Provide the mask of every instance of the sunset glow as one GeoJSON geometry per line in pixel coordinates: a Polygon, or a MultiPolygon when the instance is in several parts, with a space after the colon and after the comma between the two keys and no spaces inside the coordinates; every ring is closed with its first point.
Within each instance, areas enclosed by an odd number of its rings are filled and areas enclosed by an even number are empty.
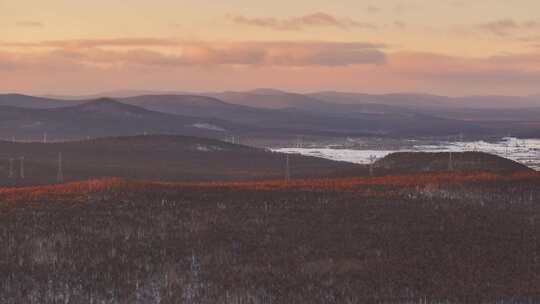
{"type": "Polygon", "coordinates": [[[389,92],[420,92],[450,95],[493,94],[524,95],[537,94],[540,79],[540,2],[533,0],[506,1],[498,0],[458,1],[397,0],[363,1],[346,0],[332,1],[278,1],[256,3],[244,0],[220,1],[163,0],[153,1],[68,1],[2,0],[0,6],[0,91],[39,94],[87,94],[117,90],[193,91],[234,90],[271,87],[301,92],[324,90],[337,90],[378,93],[389,92]]]}

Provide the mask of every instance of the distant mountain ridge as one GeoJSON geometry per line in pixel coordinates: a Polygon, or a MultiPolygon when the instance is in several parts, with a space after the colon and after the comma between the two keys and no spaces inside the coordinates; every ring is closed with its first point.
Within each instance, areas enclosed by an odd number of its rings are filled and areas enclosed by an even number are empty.
{"type": "Polygon", "coordinates": [[[0,94],[0,106],[10,106],[26,108],[50,108],[65,107],[75,105],[80,103],[84,101],[52,99],[54,98],[38,97],[33,96],[18,94],[0,94]]]}
{"type": "MultiPolygon", "coordinates": [[[[326,136],[340,137],[345,136],[444,136],[462,134],[476,136],[513,134],[531,136],[540,135],[540,106],[522,107],[527,104],[536,104],[533,97],[515,97],[517,101],[510,103],[513,97],[493,97],[483,96],[457,98],[422,94],[397,94],[375,95],[354,93],[326,92],[307,94],[292,93],[271,89],[258,89],[244,92],[209,93],[205,95],[190,94],[148,95],[109,99],[83,100],[61,100],[13,94],[0,96],[0,106],[14,106],[32,109],[57,109],[71,107],[74,117],[80,115],[89,116],[89,106],[97,100],[107,100],[112,108],[112,101],[139,108],[122,108],[123,114],[144,113],[155,118],[142,125],[136,126],[137,132],[162,132],[206,136],[200,132],[185,132],[183,120],[199,126],[216,125],[214,130],[225,129],[242,136],[256,133],[260,136],[275,136],[280,134],[326,136]],[[172,115],[167,118],[157,119],[157,113],[172,115]],[[515,109],[501,108],[501,105],[517,105],[515,109]],[[173,116],[185,117],[173,123],[173,116]],[[492,102],[494,107],[484,107],[492,102]],[[142,112],[143,108],[154,113],[142,112]]],[[[17,118],[6,112],[0,115],[10,119],[11,128],[18,128],[17,118]]],[[[126,133],[128,129],[121,126],[126,132],[106,134],[100,131],[99,136],[112,135],[133,135],[138,133],[126,133]]],[[[98,113],[93,109],[95,124],[99,124],[98,113]]],[[[111,109],[104,109],[102,105],[99,109],[109,116],[111,109]]],[[[88,120],[81,117],[80,121],[87,121],[89,130],[93,128],[88,120]]],[[[22,111],[16,111],[20,116],[22,111]]]]}
{"type": "Polygon", "coordinates": [[[176,115],[153,111],[106,98],[96,100],[67,107],[49,108],[24,108],[8,106],[0,106],[0,138],[9,138],[14,137],[29,140],[40,140],[45,133],[51,139],[79,139],[89,137],[99,137],[144,134],[176,134],[220,138],[224,136],[223,132],[215,129],[200,127],[206,125],[217,126],[221,129],[236,132],[241,126],[223,120],[176,115]]]}

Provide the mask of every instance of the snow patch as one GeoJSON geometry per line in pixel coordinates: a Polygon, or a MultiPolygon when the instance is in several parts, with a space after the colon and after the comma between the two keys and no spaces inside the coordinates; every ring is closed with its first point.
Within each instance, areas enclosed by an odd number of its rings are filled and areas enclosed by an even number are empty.
{"type": "Polygon", "coordinates": [[[199,144],[195,145],[194,149],[198,151],[205,152],[221,151],[225,150],[222,147],[209,145],[204,145],[199,144]]]}
{"type": "Polygon", "coordinates": [[[272,151],[277,152],[293,154],[301,154],[301,155],[317,157],[338,161],[349,162],[359,164],[367,164],[371,163],[373,157],[376,157],[378,159],[397,151],[383,150],[356,150],[348,149],[326,148],[283,148],[281,149],[271,149],[272,151]]]}
{"type": "Polygon", "coordinates": [[[224,132],[227,130],[223,128],[212,124],[206,123],[196,123],[192,125],[193,127],[201,129],[205,129],[215,131],[224,132]]]}

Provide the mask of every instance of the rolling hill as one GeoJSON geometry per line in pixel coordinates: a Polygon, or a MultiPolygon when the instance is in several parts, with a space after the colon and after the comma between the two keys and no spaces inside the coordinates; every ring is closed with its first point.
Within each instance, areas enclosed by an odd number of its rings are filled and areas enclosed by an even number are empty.
{"type": "Polygon", "coordinates": [[[60,108],[52,108],[56,104],[54,100],[42,100],[49,108],[33,109],[7,107],[0,107],[0,116],[5,119],[0,125],[0,137],[9,138],[13,136],[35,139],[40,138],[44,132],[62,139],[141,134],[145,132],[152,133],[169,133],[213,137],[224,137],[224,129],[232,134],[256,138],[305,135],[333,137],[356,136],[426,136],[465,133],[484,134],[488,131],[473,123],[443,118],[385,107],[371,109],[361,105],[338,107],[329,103],[306,100],[294,107],[279,109],[264,109],[228,103],[211,97],[184,95],[147,95],[122,99],[121,103],[107,98],[84,102],[80,101],[76,105],[60,108]]]}
{"type": "Polygon", "coordinates": [[[153,134],[176,134],[224,138],[227,131],[235,131],[241,127],[223,120],[213,119],[205,119],[194,117],[176,115],[152,111],[135,106],[121,103],[111,99],[104,98],[67,107],[43,109],[30,109],[6,106],[0,107],[0,138],[10,138],[14,137],[24,140],[40,140],[45,132],[51,140],[80,139],[90,137],[98,137],[128,135],[133,135],[146,133],[153,134]]]}
{"type": "Polygon", "coordinates": [[[491,154],[480,152],[463,152],[455,153],[441,152],[437,153],[423,152],[397,152],[389,155],[375,162],[374,166],[377,174],[398,174],[428,172],[442,172],[447,171],[466,172],[470,171],[475,172],[534,172],[534,170],[517,162],[491,154]]]}
{"type": "Polygon", "coordinates": [[[306,135],[341,136],[361,136],[378,135],[401,136],[422,136],[443,135],[464,133],[473,134],[486,134],[488,130],[470,121],[464,121],[434,116],[395,106],[365,104],[347,105],[339,105],[314,99],[298,94],[294,94],[277,91],[253,91],[244,96],[243,93],[233,93],[238,96],[242,95],[246,102],[242,104],[237,104],[237,100],[231,100],[225,96],[226,103],[219,99],[200,96],[178,95],[154,95],[134,97],[120,100],[125,103],[134,104],[152,110],[185,115],[212,118],[219,118],[236,123],[266,128],[268,132],[273,129],[278,134],[290,132],[306,135]],[[277,103],[283,103],[284,107],[266,107],[258,108],[253,106],[264,103],[270,98],[277,103]]]}
{"type": "Polygon", "coordinates": [[[0,106],[9,106],[25,108],[33,108],[37,109],[56,108],[61,107],[72,106],[81,103],[81,101],[69,100],[63,100],[51,98],[39,97],[32,96],[19,94],[0,94],[0,106]]]}
{"type": "MultiPolygon", "coordinates": [[[[212,181],[266,179],[282,179],[285,174],[285,155],[251,147],[236,145],[212,139],[167,135],[149,135],[143,136],[106,138],[58,143],[22,143],[0,142],[0,185],[27,185],[56,183],[59,153],[62,153],[65,181],[84,180],[92,178],[117,177],[150,180],[175,181],[212,181]],[[25,158],[24,168],[25,172],[24,179],[20,178],[20,156],[25,158]],[[13,179],[9,178],[9,158],[15,158],[12,169],[15,173],[13,179]]],[[[366,172],[365,167],[352,164],[296,155],[290,155],[290,170],[292,177],[308,177],[338,175],[342,172],[354,172],[359,175],[366,172]]]]}

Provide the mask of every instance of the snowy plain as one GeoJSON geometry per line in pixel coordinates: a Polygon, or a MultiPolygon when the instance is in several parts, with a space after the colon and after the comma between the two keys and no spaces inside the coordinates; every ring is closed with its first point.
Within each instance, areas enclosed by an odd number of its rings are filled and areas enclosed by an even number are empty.
{"type": "Polygon", "coordinates": [[[495,142],[477,141],[468,142],[466,141],[440,141],[430,145],[422,144],[416,145],[403,149],[387,150],[370,150],[338,148],[333,147],[287,148],[270,149],[277,152],[298,154],[323,158],[332,160],[349,162],[360,164],[370,164],[374,159],[378,159],[395,152],[453,152],[476,151],[484,152],[504,157],[519,162],[536,170],[540,170],[540,139],[520,139],[511,137],[507,137],[495,142]]]}

